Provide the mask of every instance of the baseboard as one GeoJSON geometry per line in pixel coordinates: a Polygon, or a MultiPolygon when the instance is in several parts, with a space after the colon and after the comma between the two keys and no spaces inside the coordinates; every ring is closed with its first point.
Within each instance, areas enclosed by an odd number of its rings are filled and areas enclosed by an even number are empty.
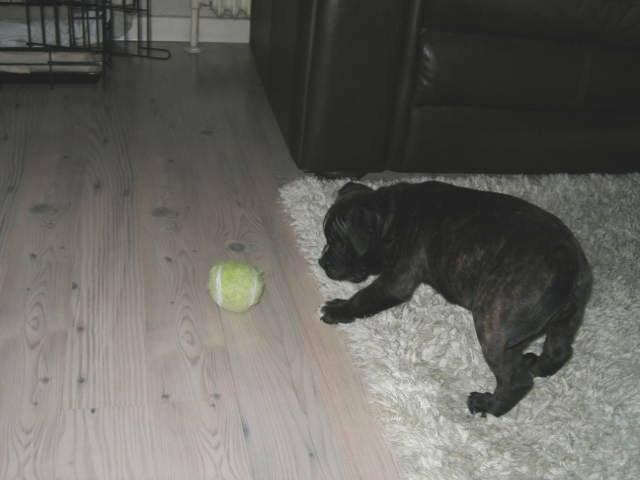
{"type": "MultiPolygon", "coordinates": [[[[202,43],[217,42],[224,43],[249,43],[249,20],[236,20],[220,19],[208,17],[201,17],[199,28],[199,41],[202,43]]],[[[190,18],[180,17],[152,17],[152,37],[153,41],[173,42],[188,42],[190,38],[191,24],[190,18]]],[[[135,35],[135,27],[130,34],[135,35]]]]}

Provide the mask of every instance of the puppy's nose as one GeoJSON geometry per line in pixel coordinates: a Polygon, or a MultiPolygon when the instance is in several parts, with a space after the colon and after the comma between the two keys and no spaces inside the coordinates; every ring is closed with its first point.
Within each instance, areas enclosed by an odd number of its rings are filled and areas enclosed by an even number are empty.
{"type": "Polygon", "coordinates": [[[327,268],[327,261],[325,256],[323,254],[319,260],[319,262],[318,262],[321,268],[323,268],[325,271],[327,268]]]}

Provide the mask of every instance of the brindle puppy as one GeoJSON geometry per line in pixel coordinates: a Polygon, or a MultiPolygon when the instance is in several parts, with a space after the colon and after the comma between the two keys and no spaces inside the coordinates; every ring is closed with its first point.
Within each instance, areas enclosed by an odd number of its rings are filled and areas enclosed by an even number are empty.
{"type": "Polygon", "coordinates": [[[353,322],[356,318],[368,317],[408,300],[421,283],[429,284],[449,301],[470,309],[483,354],[498,382],[494,393],[470,393],[467,404],[471,413],[503,415],[513,408],[532,388],[534,376],[553,376],[572,356],[572,342],[581,323],[592,285],[590,267],[578,242],[568,228],[555,216],[529,203],[511,196],[462,188],[438,182],[426,182],[419,184],[401,183],[375,190],[357,183],[349,183],[341,189],[337,199],[326,215],[324,228],[327,244],[319,263],[331,279],[360,282],[374,274],[378,278],[347,300],[337,299],[327,302],[322,309],[322,320],[329,324],[353,322]],[[542,354],[522,353],[532,340],[546,334],[542,354]]]}

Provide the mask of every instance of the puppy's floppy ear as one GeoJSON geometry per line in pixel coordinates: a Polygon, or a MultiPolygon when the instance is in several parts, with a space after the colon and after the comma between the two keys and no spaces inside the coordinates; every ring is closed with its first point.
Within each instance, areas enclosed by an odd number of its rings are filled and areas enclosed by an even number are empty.
{"type": "Polygon", "coordinates": [[[349,219],[349,239],[357,255],[362,256],[368,251],[374,232],[376,218],[376,214],[365,207],[360,206],[355,208],[350,212],[349,219]]]}
{"type": "Polygon", "coordinates": [[[338,197],[339,197],[345,194],[357,192],[363,192],[372,191],[371,187],[355,182],[349,182],[342,187],[338,192],[338,197]]]}

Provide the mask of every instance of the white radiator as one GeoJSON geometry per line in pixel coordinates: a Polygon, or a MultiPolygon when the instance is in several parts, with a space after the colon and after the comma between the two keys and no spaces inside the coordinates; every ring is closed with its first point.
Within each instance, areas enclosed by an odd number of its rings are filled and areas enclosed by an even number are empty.
{"type": "Polygon", "coordinates": [[[200,7],[205,6],[214,12],[216,18],[227,19],[248,20],[250,16],[251,4],[251,0],[192,0],[192,5],[190,45],[186,50],[190,53],[198,53],[200,50],[198,46],[199,35],[200,7]]]}
{"type": "Polygon", "coordinates": [[[213,11],[215,16],[219,18],[234,18],[245,19],[250,17],[251,4],[251,0],[210,0],[209,7],[213,11]]]}

